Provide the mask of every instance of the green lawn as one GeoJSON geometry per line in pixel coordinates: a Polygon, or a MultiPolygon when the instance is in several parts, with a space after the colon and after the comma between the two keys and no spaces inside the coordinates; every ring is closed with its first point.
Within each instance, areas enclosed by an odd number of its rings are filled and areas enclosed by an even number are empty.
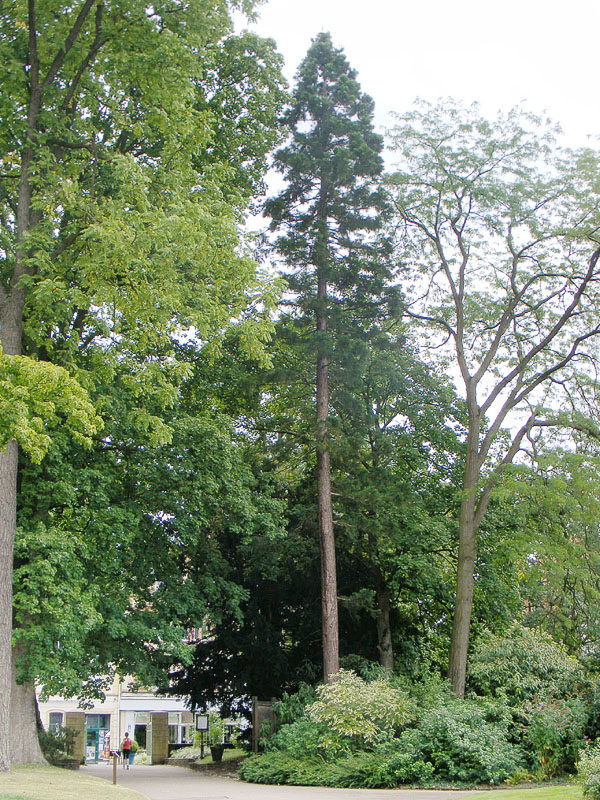
{"type": "Polygon", "coordinates": [[[99,778],[83,775],[78,772],[54,767],[18,767],[9,773],[0,773],[0,800],[83,800],[142,800],[144,796],[134,791],[120,787],[99,778]]]}
{"type": "MultiPolygon", "coordinates": [[[[532,788],[513,788],[505,790],[504,789],[495,794],[495,800],[582,800],[582,786],[575,784],[567,784],[565,785],[554,785],[532,788]]],[[[469,796],[469,800],[491,800],[489,791],[475,794],[469,796]]]]}

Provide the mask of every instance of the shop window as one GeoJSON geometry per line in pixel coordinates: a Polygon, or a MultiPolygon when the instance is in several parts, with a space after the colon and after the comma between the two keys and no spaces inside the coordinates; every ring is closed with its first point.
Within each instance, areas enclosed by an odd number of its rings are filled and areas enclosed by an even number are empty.
{"type": "Polygon", "coordinates": [[[87,729],[98,730],[110,730],[110,715],[98,714],[86,714],[85,723],[87,729]]]}

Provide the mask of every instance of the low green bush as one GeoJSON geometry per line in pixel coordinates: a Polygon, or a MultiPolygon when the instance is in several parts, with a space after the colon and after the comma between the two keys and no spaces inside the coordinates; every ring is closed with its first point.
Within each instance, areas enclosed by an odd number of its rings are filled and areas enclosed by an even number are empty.
{"type": "Polygon", "coordinates": [[[583,744],[585,727],[588,715],[584,705],[577,697],[568,700],[552,699],[525,705],[527,717],[523,732],[523,746],[533,769],[537,771],[541,778],[551,778],[572,770],[577,761],[579,749],[583,744]]]}
{"type": "Polygon", "coordinates": [[[60,765],[67,759],[73,756],[75,740],[79,734],[78,730],[68,727],[61,727],[54,731],[39,731],[38,736],[43,755],[50,764],[55,765],[60,765]]]}
{"type": "Polygon", "coordinates": [[[408,754],[399,753],[383,754],[376,752],[352,754],[334,761],[326,761],[318,757],[292,757],[288,752],[274,751],[258,756],[253,756],[247,759],[240,765],[239,774],[242,779],[252,782],[267,784],[316,785],[343,788],[392,788],[403,784],[426,785],[433,780],[433,769],[431,765],[414,759],[408,754]]]}
{"type": "Polygon", "coordinates": [[[265,752],[276,750],[284,751],[297,758],[303,758],[308,754],[321,756],[326,759],[335,758],[349,750],[348,743],[343,737],[335,736],[328,732],[322,724],[316,723],[305,717],[296,720],[290,724],[284,725],[264,742],[264,748],[265,752]]]}
{"type": "Polygon", "coordinates": [[[510,716],[501,704],[482,701],[452,699],[444,705],[426,711],[415,728],[404,732],[400,738],[405,752],[412,752],[413,758],[432,765],[433,773],[438,780],[471,784],[483,783],[494,784],[502,782],[523,766],[523,753],[519,746],[509,741],[510,716]]]}
{"type": "Polygon", "coordinates": [[[379,673],[367,682],[349,671],[341,671],[338,682],[317,688],[317,699],[309,704],[296,704],[293,722],[282,725],[265,741],[265,755],[250,759],[241,766],[240,775],[246,780],[263,783],[335,786],[340,787],[388,788],[405,785],[500,783],[525,767],[526,763],[521,746],[509,740],[514,720],[507,702],[486,698],[459,700],[448,692],[445,682],[433,681],[416,692],[421,704],[420,714],[416,720],[416,704],[394,680],[379,673]]]}

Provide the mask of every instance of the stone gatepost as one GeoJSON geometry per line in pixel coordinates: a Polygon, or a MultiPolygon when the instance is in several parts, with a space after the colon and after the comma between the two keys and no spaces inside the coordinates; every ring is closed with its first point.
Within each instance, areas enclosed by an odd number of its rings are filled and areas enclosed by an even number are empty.
{"type": "Polygon", "coordinates": [[[168,758],[168,712],[152,712],[150,715],[150,725],[152,741],[151,746],[151,763],[154,765],[164,764],[168,758]]]}
{"type": "Polygon", "coordinates": [[[259,700],[257,696],[252,696],[252,752],[258,753],[258,743],[260,738],[260,734],[262,726],[266,721],[270,721],[274,719],[273,708],[276,698],[271,698],[271,700],[259,700]]]}
{"type": "Polygon", "coordinates": [[[73,757],[83,763],[85,759],[86,734],[85,729],[85,712],[66,712],[65,717],[65,726],[75,730],[79,733],[75,738],[73,746],[73,757]]]}

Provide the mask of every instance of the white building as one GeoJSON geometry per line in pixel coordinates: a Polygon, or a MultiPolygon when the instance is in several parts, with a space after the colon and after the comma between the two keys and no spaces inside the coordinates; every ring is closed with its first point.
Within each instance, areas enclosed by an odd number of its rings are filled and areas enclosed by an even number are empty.
{"type": "MultiPolygon", "coordinates": [[[[186,699],[178,697],[161,697],[148,690],[131,691],[132,680],[116,677],[111,688],[103,701],[95,701],[92,707],[85,710],[85,758],[88,763],[107,757],[110,749],[118,749],[126,731],[137,742],[141,749],[146,749],[146,732],[151,712],[168,712],[168,743],[177,744],[192,743],[195,734],[193,713],[186,708],[186,699]]],[[[42,723],[47,730],[66,725],[66,712],[83,712],[76,698],[66,699],[56,695],[39,704],[42,723]]]]}

